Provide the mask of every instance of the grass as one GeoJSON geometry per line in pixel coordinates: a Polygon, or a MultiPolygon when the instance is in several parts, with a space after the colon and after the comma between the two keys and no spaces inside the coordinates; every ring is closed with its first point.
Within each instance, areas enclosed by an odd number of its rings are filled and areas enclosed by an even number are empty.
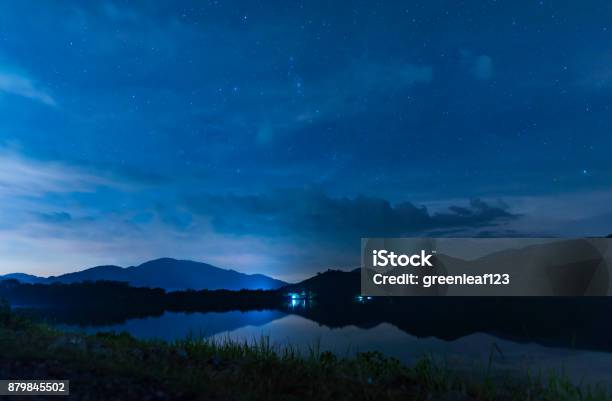
{"type": "Polygon", "coordinates": [[[296,347],[280,347],[273,344],[267,336],[248,343],[229,340],[210,340],[194,335],[172,342],[138,340],[127,334],[106,333],[94,335],[64,333],[49,326],[31,321],[11,312],[7,304],[0,305],[0,372],[12,378],[44,378],[71,379],[71,395],[79,399],[240,400],[502,400],[598,401],[612,400],[612,396],[600,387],[576,386],[564,375],[528,375],[523,379],[494,377],[489,362],[485,374],[467,378],[431,356],[425,356],[411,367],[376,352],[359,353],[354,357],[339,357],[320,348],[316,343],[304,353],[296,347]]]}

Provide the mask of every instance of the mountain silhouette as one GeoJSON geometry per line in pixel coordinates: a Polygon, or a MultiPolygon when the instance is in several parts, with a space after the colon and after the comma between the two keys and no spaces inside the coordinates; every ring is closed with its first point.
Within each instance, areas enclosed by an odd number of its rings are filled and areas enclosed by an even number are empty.
{"type": "Polygon", "coordinates": [[[101,281],[99,280],[126,282],[132,286],[141,287],[162,288],[166,290],[207,289],[211,290],[220,289],[234,290],[247,289],[275,289],[288,284],[284,282],[261,274],[245,274],[232,270],[220,268],[209,264],[186,260],[178,260],[170,258],[162,258],[143,263],[138,266],[123,267],[110,265],[92,267],[78,272],[44,278],[20,273],[16,273],[0,276],[0,280],[5,279],[14,279],[26,283],[73,283],[87,281],[101,281]]]}
{"type": "Polygon", "coordinates": [[[301,293],[303,292],[316,294],[320,298],[344,300],[353,298],[361,293],[360,280],[360,268],[349,271],[337,270],[328,270],[295,284],[290,284],[283,288],[283,292],[292,292],[301,293]]]}
{"type": "Polygon", "coordinates": [[[0,275],[0,280],[5,280],[14,279],[19,281],[23,283],[30,284],[42,283],[46,280],[45,278],[27,274],[23,273],[11,273],[1,276],[0,275]]]}

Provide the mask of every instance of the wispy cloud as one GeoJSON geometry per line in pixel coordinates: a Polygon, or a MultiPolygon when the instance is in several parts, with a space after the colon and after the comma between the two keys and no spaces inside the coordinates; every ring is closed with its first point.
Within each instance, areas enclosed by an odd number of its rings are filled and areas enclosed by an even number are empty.
{"type": "Polygon", "coordinates": [[[468,73],[477,80],[484,81],[490,80],[493,76],[494,70],[493,60],[491,56],[485,54],[479,55],[474,55],[471,51],[463,49],[461,52],[461,63],[468,73]]]}
{"type": "Polygon", "coordinates": [[[493,73],[493,65],[491,57],[486,55],[481,55],[476,58],[472,69],[472,73],[478,80],[488,80],[492,77],[493,73]]]}
{"type": "Polygon", "coordinates": [[[10,71],[0,67],[0,92],[23,97],[40,102],[49,106],[56,106],[57,104],[54,98],[47,92],[36,84],[27,76],[23,74],[10,71]]]}
{"type": "Polygon", "coordinates": [[[415,86],[430,84],[434,78],[434,73],[431,65],[398,62],[386,63],[379,61],[354,61],[349,62],[337,71],[313,80],[302,80],[298,73],[292,73],[293,85],[289,87],[278,87],[265,101],[270,102],[270,107],[265,108],[265,112],[252,112],[251,103],[245,103],[250,110],[241,110],[241,114],[248,117],[251,121],[244,121],[245,126],[256,125],[258,143],[268,144],[280,134],[298,130],[315,122],[337,120],[340,115],[346,117],[371,112],[373,105],[380,104],[383,109],[391,97],[404,94],[415,86]],[[272,106],[281,103],[282,107],[272,106]]]}
{"type": "Polygon", "coordinates": [[[110,19],[117,22],[140,22],[143,17],[134,10],[124,6],[119,6],[111,2],[105,2],[102,6],[104,14],[110,19]]]}
{"type": "Polygon", "coordinates": [[[51,193],[90,191],[99,186],[108,185],[113,185],[112,180],[101,176],[59,163],[47,161],[40,161],[26,158],[14,152],[0,149],[0,199],[9,196],[40,196],[51,193]]]}

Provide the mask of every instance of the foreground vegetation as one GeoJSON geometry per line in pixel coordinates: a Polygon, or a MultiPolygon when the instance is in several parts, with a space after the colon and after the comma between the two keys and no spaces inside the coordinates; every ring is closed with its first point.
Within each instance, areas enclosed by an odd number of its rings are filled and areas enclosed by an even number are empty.
{"type": "Polygon", "coordinates": [[[70,379],[71,399],[106,400],[384,400],[592,400],[612,400],[611,396],[600,388],[574,386],[566,377],[555,376],[547,378],[535,377],[514,378],[494,375],[486,369],[470,377],[458,374],[425,356],[411,368],[378,353],[362,353],[353,358],[340,358],[315,346],[305,353],[296,349],[274,347],[266,337],[250,344],[228,341],[216,342],[193,337],[171,343],[138,340],[126,334],[108,334],[86,335],[63,332],[12,313],[7,303],[0,306],[0,377],[27,379],[70,379]]]}

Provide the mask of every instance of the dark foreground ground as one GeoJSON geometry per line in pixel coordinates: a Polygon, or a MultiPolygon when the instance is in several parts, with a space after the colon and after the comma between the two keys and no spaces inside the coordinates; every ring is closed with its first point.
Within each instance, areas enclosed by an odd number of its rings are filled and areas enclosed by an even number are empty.
{"type": "MultiPolygon", "coordinates": [[[[486,371],[475,374],[454,374],[451,367],[443,367],[426,357],[410,368],[377,353],[364,353],[350,359],[338,358],[328,352],[320,352],[316,346],[306,353],[289,348],[277,349],[264,338],[250,345],[228,342],[218,343],[192,338],[170,343],[137,340],[126,334],[100,334],[92,336],[65,333],[11,313],[8,305],[3,304],[0,310],[0,379],[69,379],[71,395],[66,398],[82,400],[456,400],[594,400],[612,400],[611,396],[600,389],[574,386],[562,376],[543,379],[535,377],[512,378],[486,371]]],[[[50,397],[21,396],[5,398],[31,400],[50,397]]]]}

